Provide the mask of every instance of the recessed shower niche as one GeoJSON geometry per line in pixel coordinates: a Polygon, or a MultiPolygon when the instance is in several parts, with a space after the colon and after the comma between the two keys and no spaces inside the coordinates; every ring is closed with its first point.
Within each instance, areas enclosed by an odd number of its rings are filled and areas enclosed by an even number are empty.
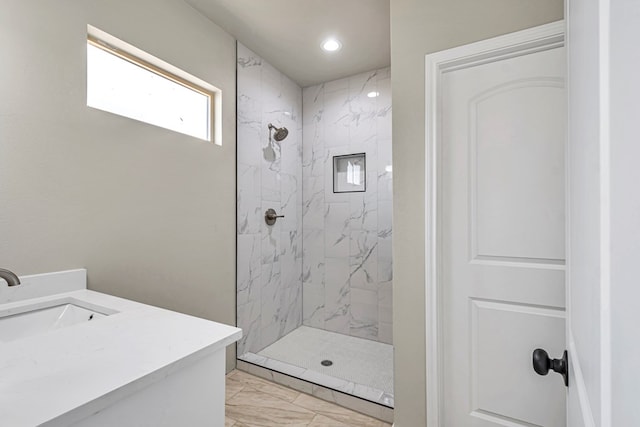
{"type": "Polygon", "coordinates": [[[336,156],[333,157],[333,189],[334,193],[366,192],[366,153],[359,153],[357,154],[352,154],[336,156]]]}
{"type": "Polygon", "coordinates": [[[389,68],[369,72],[303,89],[256,54],[239,43],[237,83],[238,134],[237,219],[237,318],[244,335],[238,343],[238,367],[248,371],[387,420],[391,422],[393,403],[392,290],[392,252],[391,84],[389,68]],[[264,221],[268,208],[281,216],[270,226],[264,221]],[[334,189],[334,162],[339,181],[334,189]],[[375,97],[367,97],[370,92],[380,93],[375,97]]]}

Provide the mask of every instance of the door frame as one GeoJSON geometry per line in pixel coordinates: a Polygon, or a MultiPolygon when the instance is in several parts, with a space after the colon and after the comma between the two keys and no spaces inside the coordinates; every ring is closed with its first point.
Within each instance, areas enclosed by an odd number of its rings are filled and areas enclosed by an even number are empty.
{"type": "Polygon", "coordinates": [[[441,221],[439,213],[441,202],[440,186],[441,154],[440,122],[441,118],[441,97],[440,88],[442,76],[446,72],[525,54],[557,48],[565,45],[565,22],[561,20],[552,23],[474,43],[426,55],[425,60],[425,187],[425,251],[426,365],[427,427],[440,427],[443,408],[442,396],[443,392],[442,365],[443,356],[441,323],[442,287],[440,276],[441,270],[441,221]]]}

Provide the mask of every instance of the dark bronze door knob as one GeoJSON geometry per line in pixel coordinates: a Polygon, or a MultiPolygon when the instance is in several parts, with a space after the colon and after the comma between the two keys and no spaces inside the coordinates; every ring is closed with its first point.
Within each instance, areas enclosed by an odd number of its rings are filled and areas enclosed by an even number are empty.
{"type": "Polygon", "coordinates": [[[564,351],[562,359],[550,359],[547,352],[542,349],[536,349],[533,353],[533,367],[536,373],[540,375],[547,375],[550,370],[551,370],[562,375],[564,380],[565,386],[568,386],[568,359],[567,350],[564,351]]]}

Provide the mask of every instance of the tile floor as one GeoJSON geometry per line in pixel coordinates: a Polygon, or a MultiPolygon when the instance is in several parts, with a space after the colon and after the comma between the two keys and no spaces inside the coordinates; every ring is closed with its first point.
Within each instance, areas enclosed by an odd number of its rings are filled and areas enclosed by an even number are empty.
{"type": "Polygon", "coordinates": [[[390,427],[390,424],[369,417],[333,404],[262,379],[246,373],[235,370],[226,376],[226,422],[225,427],[278,427],[282,426],[335,427],[390,427]]]}

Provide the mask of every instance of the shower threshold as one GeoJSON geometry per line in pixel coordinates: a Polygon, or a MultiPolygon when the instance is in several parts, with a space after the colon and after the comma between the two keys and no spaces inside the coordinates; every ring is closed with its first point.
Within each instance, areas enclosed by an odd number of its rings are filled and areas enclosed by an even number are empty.
{"type": "Polygon", "coordinates": [[[241,355],[237,359],[256,365],[330,389],[378,404],[390,408],[394,407],[393,386],[393,349],[391,345],[314,328],[301,326],[256,354],[248,352],[241,355]]]}

